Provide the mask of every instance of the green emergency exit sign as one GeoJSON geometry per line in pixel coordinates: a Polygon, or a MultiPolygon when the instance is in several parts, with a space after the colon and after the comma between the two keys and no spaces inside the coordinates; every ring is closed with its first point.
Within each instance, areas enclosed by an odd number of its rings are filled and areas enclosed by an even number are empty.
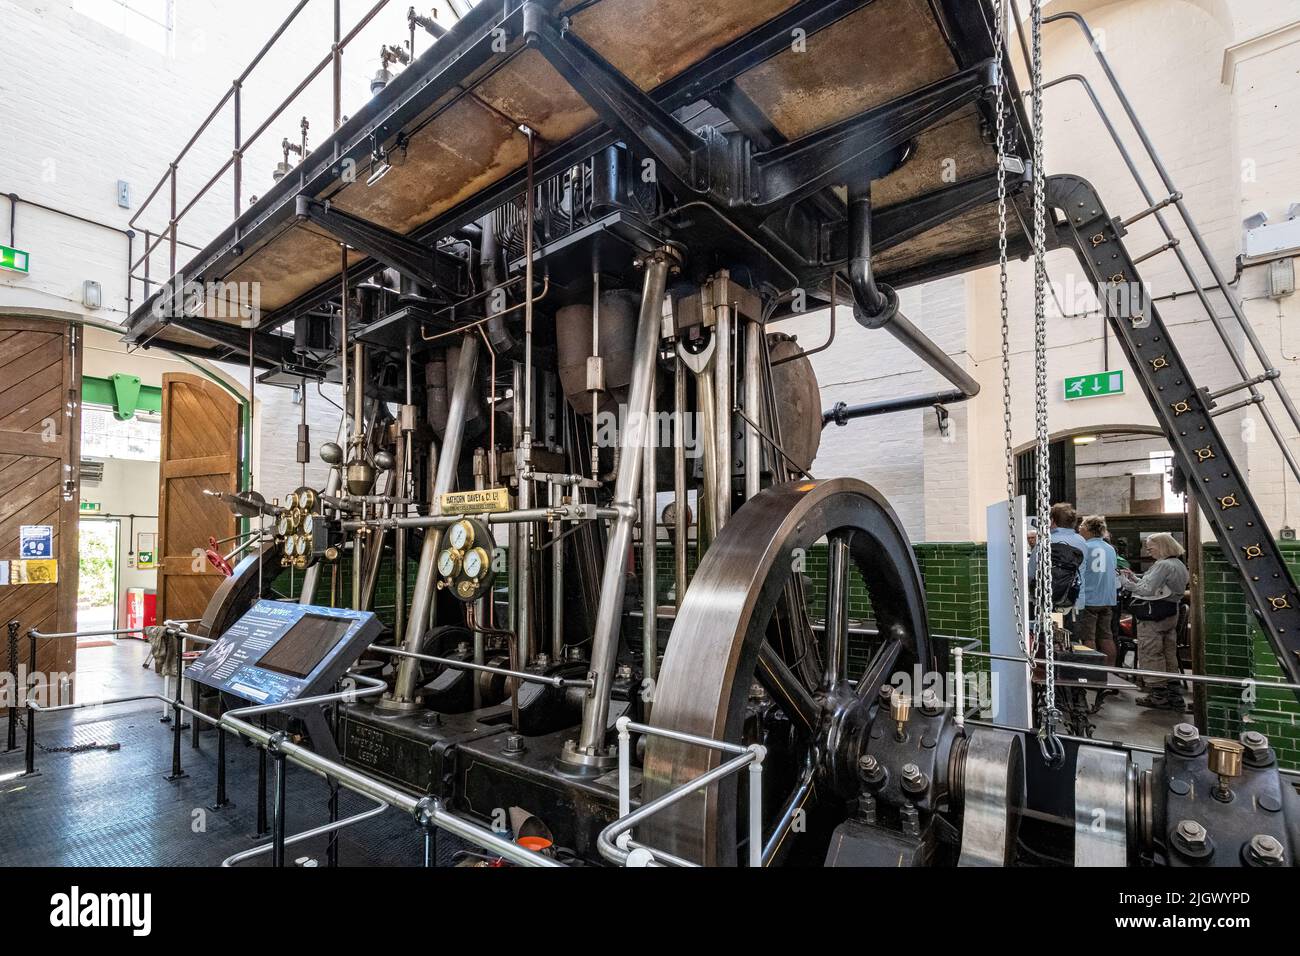
{"type": "Polygon", "coordinates": [[[1124,393],[1124,375],[1122,369],[1085,375],[1066,377],[1064,381],[1064,400],[1073,400],[1122,394],[1124,393]]]}
{"type": "Polygon", "coordinates": [[[0,245],[0,268],[25,274],[29,272],[29,253],[12,247],[0,245]]]}

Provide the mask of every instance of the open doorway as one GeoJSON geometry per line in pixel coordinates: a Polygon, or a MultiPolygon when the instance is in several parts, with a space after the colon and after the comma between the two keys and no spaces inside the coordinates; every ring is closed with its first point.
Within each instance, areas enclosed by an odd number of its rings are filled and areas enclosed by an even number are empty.
{"type": "MultiPolygon", "coordinates": [[[[82,517],[79,522],[79,571],[77,603],[77,631],[106,631],[116,628],[119,617],[118,599],[120,575],[118,561],[121,528],[118,520],[114,519],[82,517]]],[[[101,642],[112,642],[109,638],[79,640],[78,647],[96,646],[101,642]]]]}
{"type": "MultiPolygon", "coordinates": [[[[1079,517],[1104,517],[1109,540],[1124,565],[1140,576],[1155,562],[1143,552],[1143,545],[1153,533],[1169,533],[1189,554],[1183,559],[1190,562],[1197,544],[1189,535],[1188,508],[1167,438],[1149,429],[1124,430],[1111,428],[1059,436],[1051,444],[1051,502],[1072,502],[1079,517]]],[[[1088,735],[1100,739],[1121,739],[1159,749],[1171,725],[1191,719],[1186,713],[1137,706],[1136,699],[1147,696],[1128,687],[1099,701],[1091,690],[1086,694],[1088,735]]],[[[1120,667],[1137,669],[1137,626],[1127,594],[1120,594],[1112,620],[1120,667]]],[[[1200,635],[1193,632],[1194,610],[1204,598],[1193,590],[1178,612],[1176,628],[1179,661],[1183,672],[1194,671],[1200,635]]],[[[1017,470],[1022,490],[1032,495],[1036,461],[1032,448],[1018,455],[1017,470]]],[[[1135,677],[1112,677],[1112,687],[1118,679],[1142,689],[1143,681],[1135,677]]]]}

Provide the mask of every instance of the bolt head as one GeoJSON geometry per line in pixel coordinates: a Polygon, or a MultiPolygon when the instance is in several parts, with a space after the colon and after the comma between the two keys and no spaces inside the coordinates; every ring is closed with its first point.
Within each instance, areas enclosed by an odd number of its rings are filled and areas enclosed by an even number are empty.
{"type": "Polygon", "coordinates": [[[1251,730],[1242,733],[1239,739],[1251,762],[1258,764],[1264,764],[1270,762],[1270,741],[1266,735],[1258,731],[1251,730]]]}
{"type": "Polygon", "coordinates": [[[1285,861],[1285,852],[1282,843],[1273,836],[1266,834],[1259,834],[1252,837],[1249,843],[1249,851],[1261,862],[1281,864],[1285,861]]]}
{"type": "Polygon", "coordinates": [[[871,773],[878,769],[879,765],[878,761],[873,755],[865,754],[860,757],[858,761],[859,769],[867,773],[871,773]]]}
{"type": "Polygon", "coordinates": [[[1199,732],[1195,725],[1184,722],[1176,725],[1173,729],[1172,734],[1175,740],[1185,743],[1191,743],[1199,740],[1199,732]]]}
{"type": "Polygon", "coordinates": [[[1197,821],[1189,819],[1179,821],[1176,827],[1176,834],[1190,846],[1197,848],[1205,846],[1208,834],[1205,827],[1197,821]]]}
{"type": "Polygon", "coordinates": [[[913,763],[907,763],[902,768],[902,775],[904,780],[910,783],[917,783],[925,778],[918,766],[913,763]]]}

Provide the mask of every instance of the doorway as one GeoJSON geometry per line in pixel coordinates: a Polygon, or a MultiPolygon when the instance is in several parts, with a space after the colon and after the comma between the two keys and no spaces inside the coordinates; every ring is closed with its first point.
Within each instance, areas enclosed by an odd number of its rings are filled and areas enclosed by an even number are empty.
{"type": "MultiPolygon", "coordinates": [[[[80,518],[79,523],[79,571],[77,601],[77,631],[105,631],[115,629],[119,618],[119,575],[118,559],[121,529],[119,520],[99,518],[80,518]]],[[[77,641],[79,648],[113,642],[110,637],[77,641]]]]}

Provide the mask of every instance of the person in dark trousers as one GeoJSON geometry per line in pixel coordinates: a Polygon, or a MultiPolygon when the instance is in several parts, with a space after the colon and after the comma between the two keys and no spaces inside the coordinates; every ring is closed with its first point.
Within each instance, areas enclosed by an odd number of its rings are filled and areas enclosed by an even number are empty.
{"type": "MultiPolygon", "coordinates": [[[[1121,577],[1121,587],[1133,597],[1132,610],[1137,626],[1138,663],[1139,669],[1181,673],[1177,650],[1177,625],[1179,605],[1189,583],[1189,571],[1181,559],[1185,549],[1169,534],[1163,532],[1150,535],[1143,545],[1143,554],[1156,560],[1145,574],[1137,576],[1130,570],[1121,577]]],[[[1182,680],[1147,677],[1144,682],[1149,694],[1136,700],[1139,705],[1182,712],[1186,709],[1182,694],[1182,680]]]]}

